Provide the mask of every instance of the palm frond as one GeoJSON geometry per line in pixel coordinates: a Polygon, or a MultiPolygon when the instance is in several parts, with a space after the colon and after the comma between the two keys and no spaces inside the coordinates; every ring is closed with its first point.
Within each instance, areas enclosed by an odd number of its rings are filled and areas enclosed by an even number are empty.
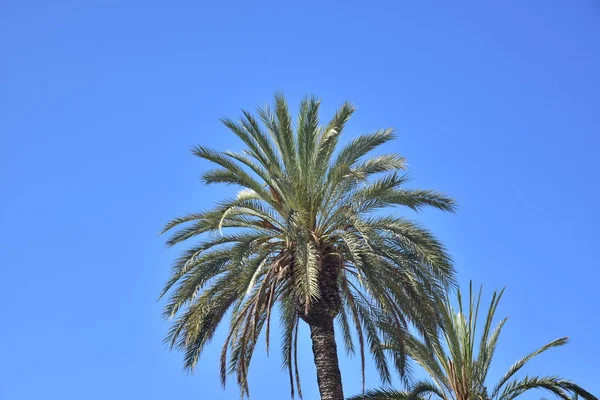
{"type": "Polygon", "coordinates": [[[409,392],[391,389],[375,389],[366,391],[364,394],[350,397],[348,400],[408,400],[411,398],[409,392]]]}
{"type": "Polygon", "coordinates": [[[494,397],[499,391],[506,382],[516,373],[529,361],[536,356],[552,348],[562,346],[568,343],[568,337],[564,337],[553,341],[545,345],[514,363],[503,377],[499,380],[497,384],[493,390],[491,396],[494,397]]]}
{"type": "Polygon", "coordinates": [[[346,102],[338,109],[334,117],[322,132],[319,138],[315,169],[315,174],[321,178],[329,166],[333,153],[336,148],[341,134],[346,124],[351,116],[355,111],[355,107],[351,103],[346,102]]]}
{"type": "Polygon", "coordinates": [[[552,393],[556,396],[564,400],[570,400],[569,392],[577,393],[580,396],[590,400],[597,400],[597,398],[573,383],[555,376],[543,377],[534,376],[512,381],[507,384],[497,398],[499,400],[512,400],[524,393],[530,390],[537,389],[543,389],[552,393]]]}
{"type": "MultiPolygon", "coordinates": [[[[436,396],[444,400],[512,400],[526,392],[533,389],[543,389],[562,399],[569,400],[571,395],[577,395],[590,400],[598,400],[595,396],[571,381],[555,376],[514,378],[515,374],[532,358],[552,348],[567,344],[567,338],[558,339],[549,343],[516,362],[498,382],[488,396],[486,380],[501,331],[507,319],[501,320],[496,327],[492,329],[493,320],[500,300],[504,291],[494,292],[487,313],[479,342],[479,350],[476,352],[478,318],[481,299],[481,288],[477,294],[470,283],[468,302],[464,303],[461,291],[456,290],[457,308],[454,307],[448,298],[438,298],[437,302],[440,320],[441,330],[433,330],[421,329],[422,338],[412,334],[405,339],[403,348],[392,343],[387,350],[399,352],[405,351],[412,360],[421,367],[432,381],[410,384],[406,392],[389,392],[383,390],[372,392],[373,395],[390,393],[411,398],[436,396]]],[[[356,399],[364,398],[358,395],[356,399]]]]}

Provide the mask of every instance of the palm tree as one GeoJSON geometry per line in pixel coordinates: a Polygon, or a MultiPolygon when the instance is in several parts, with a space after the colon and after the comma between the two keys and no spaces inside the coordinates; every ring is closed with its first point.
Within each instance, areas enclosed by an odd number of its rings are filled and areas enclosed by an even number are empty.
{"type": "Polygon", "coordinates": [[[499,293],[494,292],[479,342],[478,351],[476,351],[476,331],[481,292],[474,298],[471,284],[468,315],[464,314],[460,290],[458,293],[458,313],[447,300],[440,305],[444,328],[442,333],[428,337],[426,342],[414,336],[407,337],[401,349],[394,343],[390,347],[396,351],[406,350],[409,356],[429,375],[430,379],[414,383],[410,391],[389,390],[385,389],[368,391],[365,395],[353,396],[352,400],[409,400],[436,397],[442,400],[512,400],[531,389],[544,389],[564,400],[576,399],[578,395],[589,400],[597,400],[597,398],[574,383],[557,376],[526,376],[520,379],[512,378],[531,359],[549,349],[565,345],[569,339],[565,337],[552,341],[514,363],[505,374],[493,387],[490,394],[486,385],[486,380],[499,336],[507,319],[502,319],[495,329],[491,329],[495,312],[504,290],[499,293]]]}
{"type": "MultiPolygon", "coordinates": [[[[267,353],[269,348],[270,322],[274,306],[278,303],[283,334],[282,355],[289,374],[292,398],[295,385],[301,397],[296,355],[299,320],[309,325],[321,399],[344,399],[333,322],[339,324],[348,352],[354,352],[353,331],[358,339],[363,371],[365,361],[364,348],[368,347],[385,382],[390,380],[390,365],[382,346],[385,339],[378,323],[383,315],[391,315],[397,327],[394,337],[401,335],[410,322],[423,329],[435,322],[435,299],[445,294],[444,289],[453,282],[453,266],[443,247],[427,230],[404,218],[381,213],[382,208],[401,205],[417,211],[426,206],[452,212],[455,207],[453,200],[434,191],[402,188],[408,177],[398,172],[405,168],[405,160],[394,153],[363,159],[369,152],[394,138],[393,130],[385,129],[357,137],[339,150],[339,138],[355,107],[345,102],[325,128],[319,125],[319,99],[307,98],[302,101],[294,130],[285,99],[276,93],[273,110],[267,106],[257,109],[258,120],[246,110],[238,122],[223,118],[223,124],[242,141],[246,148],[241,152],[218,152],[199,145],[193,148],[193,154],[217,165],[201,177],[205,184],[225,183],[242,187],[237,195],[206,211],[176,218],[165,226],[163,233],[179,227],[166,243],[170,246],[198,237],[202,238],[175,262],[172,274],[161,295],[171,294],[163,314],[174,321],[167,338],[171,346],[185,351],[185,367],[193,370],[205,345],[210,341],[223,317],[231,310],[230,327],[223,346],[220,371],[223,386],[228,374],[235,373],[243,395],[249,395],[247,377],[249,364],[261,332],[265,328],[267,353]]],[[[403,368],[403,356],[395,355],[392,367],[403,368]]]]}

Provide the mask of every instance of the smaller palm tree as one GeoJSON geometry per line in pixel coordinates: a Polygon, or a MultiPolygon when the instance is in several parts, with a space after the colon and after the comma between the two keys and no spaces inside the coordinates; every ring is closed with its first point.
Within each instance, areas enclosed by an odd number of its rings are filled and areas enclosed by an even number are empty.
{"type": "Polygon", "coordinates": [[[492,322],[504,289],[500,293],[494,292],[484,325],[483,331],[478,344],[476,340],[476,332],[481,293],[481,288],[478,295],[474,297],[471,283],[469,290],[469,307],[468,314],[464,314],[461,293],[457,292],[459,310],[455,310],[448,300],[439,305],[444,327],[443,331],[435,334],[428,335],[422,339],[410,335],[404,343],[389,343],[390,350],[400,352],[404,351],[429,375],[430,379],[414,383],[408,391],[382,389],[369,391],[349,400],[413,400],[436,397],[442,400],[512,400],[532,389],[543,389],[564,400],[573,400],[580,396],[587,400],[598,400],[593,395],[571,381],[555,376],[526,376],[519,379],[513,377],[529,361],[536,356],[552,348],[562,346],[568,342],[568,338],[564,337],[553,341],[532,352],[512,365],[504,376],[495,384],[489,393],[486,384],[487,376],[501,330],[507,320],[503,319],[492,331],[492,322]]]}

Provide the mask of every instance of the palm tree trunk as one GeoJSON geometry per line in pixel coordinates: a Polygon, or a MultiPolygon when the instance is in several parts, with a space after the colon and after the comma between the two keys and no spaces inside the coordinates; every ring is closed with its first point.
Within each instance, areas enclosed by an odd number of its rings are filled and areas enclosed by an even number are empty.
{"type": "Polygon", "coordinates": [[[333,319],[327,318],[323,318],[318,321],[314,321],[310,326],[313,352],[315,365],[317,370],[317,378],[320,394],[322,400],[344,400],[341,376],[338,359],[336,343],[334,333],[334,326],[333,319]]]}

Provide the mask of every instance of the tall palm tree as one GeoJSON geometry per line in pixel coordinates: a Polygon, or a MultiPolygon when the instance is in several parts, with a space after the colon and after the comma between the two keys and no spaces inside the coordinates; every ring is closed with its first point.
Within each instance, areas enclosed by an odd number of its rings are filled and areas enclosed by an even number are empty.
{"type": "Polygon", "coordinates": [[[495,384],[489,393],[486,383],[488,373],[500,333],[507,319],[501,320],[496,328],[492,330],[492,321],[504,290],[499,293],[494,292],[481,335],[478,346],[476,342],[476,332],[481,292],[475,298],[471,284],[469,294],[469,305],[468,314],[464,314],[460,290],[458,293],[459,310],[457,312],[447,299],[441,306],[444,329],[442,333],[428,337],[427,343],[414,336],[407,337],[402,348],[392,343],[390,347],[396,351],[405,351],[429,375],[430,379],[414,383],[409,391],[388,390],[384,389],[368,391],[365,395],[353,396],[352,400],[404,400],[421,399],[425,396],[437,398],[441,400],[512,400],[531,389],[543,389],[564,400],[576,399],[578,395],[589,400],[597,400],[597,398],[571,381],[555,376],[528,376],[518,379],[513,377],[528,361],[549,349],[565,345],[569,339],[565,337],[552,341],[514,363],[500,380],[495,384]]]}
{"type": "MultiPolygon", "coordinates": [[[[227,374],[235,373],[243,395],[249,395],[247,378],[249,362],[264,326],[268,352],[271,318],[275,304],[279,305],[283,333],[282,355],[289,374],[292,398],[295,385],[301,397],[296,355],[299,320],[309,325],[321,399],[344,399],[334,333],[335,320],[341,330],[347,350],[354,352],[353,331],[358,339],[363,371],[366,346],[372,353],[384,381],[390,380],[390,365],[382,346],[385,337],[378,327],[382,316],[391,316],[397,327],[393,336],[401,336],[410,322],[424,329],[435,320],[435,299],[445,294],[444,289],[453,282],[453,266],[442,245],[426,230],[405,218],[381,213],[382,208],[401,205],[417,211],[426,206],[452,212],[455,207],[453,200],[434,191],[402,188],[408,178],[398,172],[405,168],[405,160],[397,154],[386,154],[364,159],[368,153],[394,138],[393,130],[385,129],[358,137],[338,149],[340,136],[355,107],[348,103],[343,104],[329,123],[323,127],[319,123],[319,100],[310,97],[302,101],[294,129],[285,99],[276,93],[273,110],[267,106],[257,109],[258,119],[246,110],[238,122],[223,118],[223,124],[242,141],[246,148],[241,152],[219,152],[198,145],[192,153],[217,165],[202,176],[205,184],[225,183],[242,187],[237,195],[206,211],[176,218],[165,226],[163,233],[179,227],[166,243],[170,246],[198,237],[202,238],[175,262],[172,274],[161,296],[171,293],[163,314],[174,319],[167,341],[185,352],[185,366],[192,370],[225,314],[231,310],[230,327],[223,346],[221,361],[221,379],[224,386],[227,374]]],[[[393,367],[403,368],[403,356],[392,356],[393,367]]]]}

